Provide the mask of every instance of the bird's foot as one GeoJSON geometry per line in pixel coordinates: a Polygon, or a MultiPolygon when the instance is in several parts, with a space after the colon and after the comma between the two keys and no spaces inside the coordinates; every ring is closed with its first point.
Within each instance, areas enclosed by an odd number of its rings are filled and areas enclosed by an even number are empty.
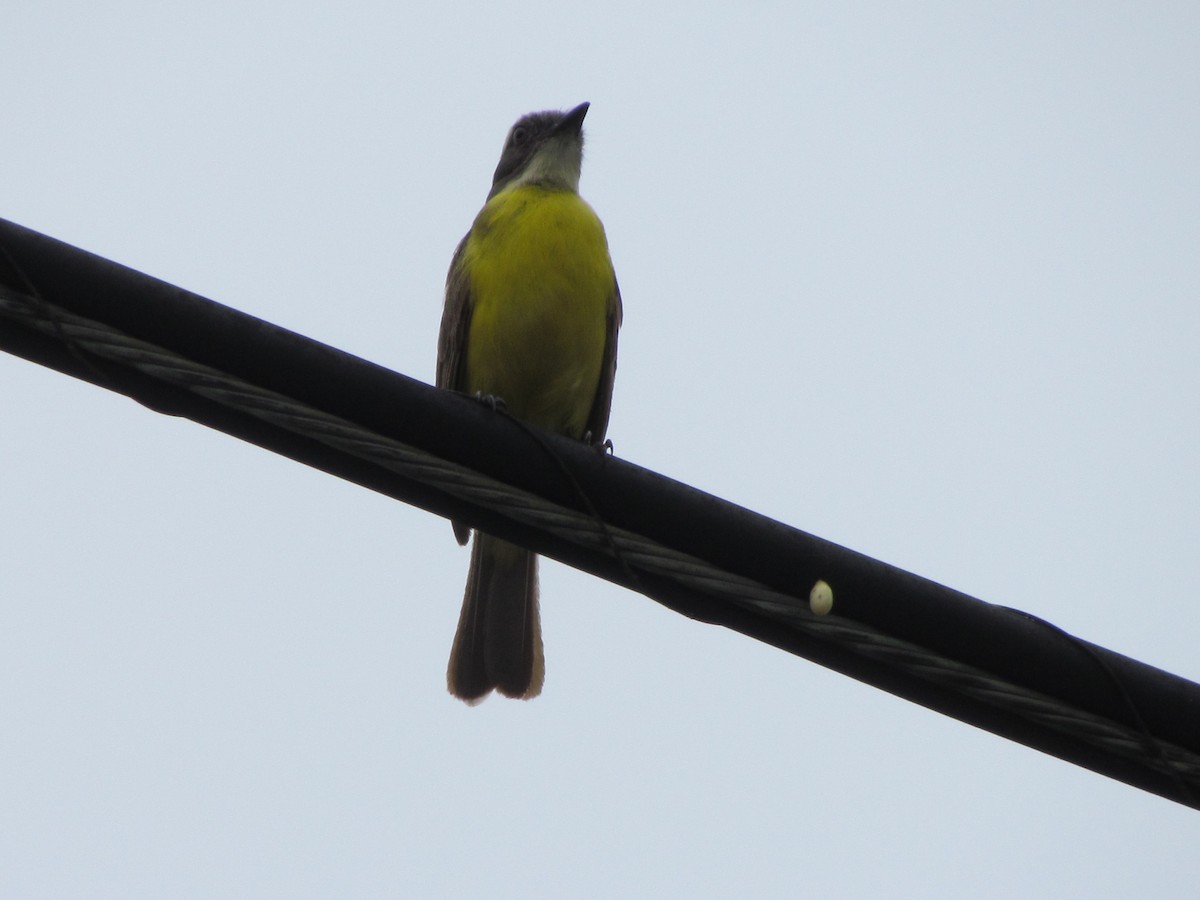
{"type": "Polygon", "coordinates": [[[588,430],[583,437],[583,442],[605,456],[614,455],[614,446],[611,439],[605,439],[602,443],[594,440],[592,433],[588,430]]]}
{"type": "Polygon", "coordinates": [[[477,391],[473,396],[474,400],[488,407],[494,412],[501,412],[505,411],[506,407],[504,400],[498,396],[486,393],[482,391],[477,391]]]}

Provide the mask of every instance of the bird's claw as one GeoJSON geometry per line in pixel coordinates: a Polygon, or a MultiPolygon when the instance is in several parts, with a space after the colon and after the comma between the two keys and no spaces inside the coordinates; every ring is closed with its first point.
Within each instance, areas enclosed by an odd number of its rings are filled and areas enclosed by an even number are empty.
{"type": "Polygon", "coordinates": [[[486,406],[494,412],[503,412],[506,407],[504,400],[500,397],[495,395],[485,393],[477,390],[473,396],[474,400],[486,406]]]}
{"type": "Polygon", "coordinates": [[[602,442],[595,441],[591,431],[586,431],[583,437],[584,443],[593,448],[605,456],[614,455],[614,446],[611,439],[606,439],[602,442]]]}

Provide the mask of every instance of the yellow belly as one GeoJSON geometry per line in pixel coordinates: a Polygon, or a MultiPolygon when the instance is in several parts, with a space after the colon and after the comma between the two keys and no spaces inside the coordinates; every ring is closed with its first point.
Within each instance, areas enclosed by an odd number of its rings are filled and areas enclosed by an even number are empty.
{"type": "Polygon", "coordinates": [[[615,299],[615,279],[602,224],[588,205],[576,193],[523,186],[501,192],[487,203],[475,221],[464,252],[471,287],[472,311],[466,342],[466,390],[499,396],[511,414],[546,428],[581,438],[595,397],[606,348],[606,321],[615,299]]]}

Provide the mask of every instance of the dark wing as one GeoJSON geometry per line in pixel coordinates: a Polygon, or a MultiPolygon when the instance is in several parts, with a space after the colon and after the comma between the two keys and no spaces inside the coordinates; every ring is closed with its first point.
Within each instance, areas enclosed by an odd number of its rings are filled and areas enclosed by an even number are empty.
{"type": "Polygon", "coordinates": [[[607,318],[606,342],[602,367],[596,393],[585,429],[593,443],[603,442],[608,425],[617,361],[618,332],[623,316],[623,307],[619,288],[614,275],[614,291],[607,318]]]}
{"type": "MultiPolygon", "coordinates": [[[[435,380],[437,387],[457,391],[465,390],[465,350],[472,309],[469,280],[460,263],[470,233],[459,244],[454,254],[447,277],[445,300],[438,341],[438,349],[435,380]]],[[[460,522],[451,522],[459,545],[466,545],[470,535],[470,528],[460,522]]]]}
{"type": "Polygon", "coordinates": [[[460,391],[464,389],[464,370],[466,341],[471,315],[469,279],[460,264],[469,234],[457,246],[447,276],[444,306],[439,335],[435,383],[437,387],[460,391]]]}

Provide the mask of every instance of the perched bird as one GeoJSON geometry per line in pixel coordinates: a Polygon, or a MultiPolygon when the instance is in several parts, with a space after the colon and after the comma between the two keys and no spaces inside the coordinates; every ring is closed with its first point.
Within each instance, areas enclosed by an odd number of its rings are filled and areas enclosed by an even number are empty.
{"type": "MultiPolygon", "coordinates": [[[[537,112],[521,117],[508,132],[487,200],[455,252],[449,270],[438,347],[436,382],[439,387],[500,400],[509,415],[556,433],[596,443],[604,439],[610,412],[622,304],[602,222],[578,193],[583,147],[582,124],[590,104],[584,103],[566,112],[537,112]]],[[[473,705],[495,690],[508,697],[528,699],[540,694],[545,676],[538,602],[536,556],[526,549],[479,532],[474,541],[464,601],[447,671],[449,693],[473,705]]],[[[460,544],[468,542],[469,528],[455,521],[453,530],[460,544]]]]}

